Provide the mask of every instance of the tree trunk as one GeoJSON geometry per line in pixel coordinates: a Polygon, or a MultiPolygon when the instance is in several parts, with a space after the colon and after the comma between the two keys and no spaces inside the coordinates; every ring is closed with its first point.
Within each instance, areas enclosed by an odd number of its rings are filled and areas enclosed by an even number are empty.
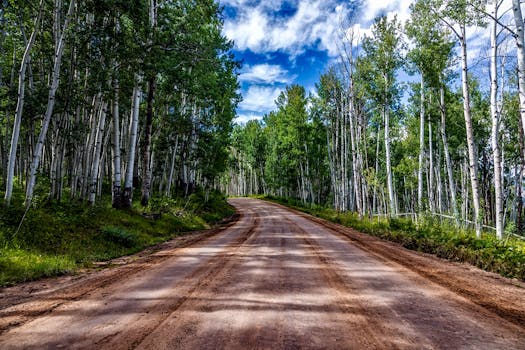
{"type": "Polygon", "coordinates": [[[470,107],[470,94],[468,80],[467,45],[466,40],[466,30],[464,24],[461,27],[461,34],[462,36],[460,41],[461,47],[462,79],[463,102],[464,116],[466,127],[469,165],[469,170],[472,193],[473,206],[474,210],[474,219],[476,235],[477,237],[481,237],[481,218],[479,192],[478,171],[477,151],[475,147],[471,112],[470,107]]]}
{"type": "Polygon", "coordinates": [[[113,143],[113,191],[112,206],[118,209],[122,207],[122,199],[121,176],[121,163],[120,126],[119,103],[119,84],[118,80],[114,80],[114,85],[113,113],[113,143]]]}
{"type": "Polygon", "coordinates": [[[65,19],[63,27],[55,54],[54,67],[53,67],[51,87],[49,91],[48,102],[46,112],[42,124],[38,141],[36,145],[30,170],[29,178],[27,186],[25,202],[26,206],[30,206],[33,196],[34,188],[36,180],[36,173],[37,173],[41,157],[43,147],[54,108],[55,100],[55,96],[59,83],[61,62],[64,50],[66,36],[75,5],[75,0],[71,0],[68,12],[65,19]]]}
{"type": "Polygon", "coordinates": [[[456,192],[455,184],[453,174],[453,169],[449,149],[446,131],[446,120],[445,97],[445,93],[444,84],[441,82],[440,91],[441,127],[441,134],[443,145],[444,154],[446,165],[448,180],[450,196],[450,205],[457,224],[459,219],[459,213],[457,205],[456,192]]]}
{"type": "MultiPolygon", "coordinates": [[[[490,107],[492,123],[491,134],[491,141],[494,166],[495,209],[496,235],[499,239],[503,239],[503,210],[502,183],[501,152],[499,144],[499,130],[500,116],[497,103],[498,95],[498,75],[497,68],[498,53],[497,34],[498,24],[496,20],[494,20],[491,27],[491,56],[490,71],[491,77],[490,100],[490,107]]],[[[497,19],[498,7],[499,0],[494,0],[492,14],[495,19],[497,19]]]]}
{"type": "Polygon", "coordinates": [[[5,198],[5,203],[9,206],[12,196],[13,185],[14,177],[14,173],[16,161],[16,156],[18,145],[24,102],[25,90],[25,77],[26,71],[30,58],[30,52],[35,41],[41,20],[43,0],[41,0],[39,6],[37,18],[36,18],[33,31],[26,46],[19,71],[19,79],[17,104],[9,154],[7,169],[5,198]]]}
{"type": "Polygon", "coordinates": [[[396,204],[394,196],[393,179],[391,164],[390,136],[389,130],[390,116],[389,106],[383,106],[384,110],[385,134],[385,149],[386,161],[387,183],[388,196],[389,202],[390,216],[395,217],[397,216],[396,204]]]}
{"type": "Polygon", "coordinates": [[[140,85],[143,78],[139,75],[136,80],[134,90],[133,88],[132,103],[132,110],[130,116],[130,125],[128,155],[128,159],[126,171],[126,176],[123,194],[122,203],[124,208],[131,208],[132,204],[133,186],[133,180],[136,150],[139,115],[140,100],[141,96],[140,85]]]}
{"type": "Polygon", "coordinates": [[[522,13],[521,9],[520,0],[512,0],[512,5],[516,30],[515,36],[517,49],[518,77],[519,96],[520,106],[520,112],[521,122],[524,129],[525,129],[525,45],[524,26],[524,22],[522,13]]]}
{"type": "Polygon", "coordinates": [[[99,177],[101,154],[103,143],[104,138],[105,124],[107,112],[107,103],[103,102],[101,106],[99,114],[100,114],[95,140],[95,146],[93,156],[92,168],[91,172],[89,189],[89,193],[88,202],[94,206],[96,197],[99,177]]]}
{"type": "Polygon", "coordinates": [[[424,134],[425,130],[424,123],[425,125],[425,95],[424,76],[421,72],[420,101],[420,133],[419,146],[418,169],[418,207],[417,209],[420,216],[423,211],[423,166],[425,146],[424,134]]]}
{"type": "Polygon", "coordinates": [[[151,145],[153,113],[153,102],[155,90],[155,77],[153,76],[149,79],[148,88],[147,107],[143,138],[142,169],[142,193],[141,202],[142,206],[147,206],[149,201],[151,189],[151,145]]]}

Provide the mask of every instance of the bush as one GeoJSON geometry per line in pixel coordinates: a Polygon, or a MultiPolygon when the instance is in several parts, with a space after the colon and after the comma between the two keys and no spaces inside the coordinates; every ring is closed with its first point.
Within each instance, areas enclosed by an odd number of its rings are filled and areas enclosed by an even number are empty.
{"type": "Polygon", "coordinates": [[[102,228],[102,232],[104,237],[107,241],[112,242],[119,245],[130,248],[136,245],[138,241],[137,237],[133,234],[120,227],[108,226],[102,228]]]}

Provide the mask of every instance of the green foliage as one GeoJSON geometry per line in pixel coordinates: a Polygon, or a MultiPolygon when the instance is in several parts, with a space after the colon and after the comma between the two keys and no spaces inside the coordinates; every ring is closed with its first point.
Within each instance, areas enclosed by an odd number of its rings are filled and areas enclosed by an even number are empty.
{"type": "Polygon", "coordinates": [[[4,286],[16,282],[20,282],[38,278],[54,276],[64,274],[75,270],[77,266],[74,260],[66,256],[60,256],[44,254],[22,249],[11,248],[7,249],[0,249],[0,286],[4,286]]]}
{"type": "Polygon", "coordinates": [[[129,248],[134,247],[137,243],[137,238],[135,235],[120,227],[110,226],[106,226],[102,228],[103,238],[109,242],[111,242],[129,248]]]}

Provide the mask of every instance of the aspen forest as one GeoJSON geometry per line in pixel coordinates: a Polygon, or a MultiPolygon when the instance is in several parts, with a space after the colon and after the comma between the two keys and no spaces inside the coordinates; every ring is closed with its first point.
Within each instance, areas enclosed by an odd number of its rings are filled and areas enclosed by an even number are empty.
{"type": "Polygon", "coordinates": [[[441,349],[525,349],[525,0],[0,0],[0,349],[441,349]]]}
{"type": "Polygon", "coordinates": [[[0,15],[0,91],[2,103],[0,114],[0,143],[1,177],[5,206],[30,206],[49,201],[80,201],[94,206],[104,194],[111,195],[113,208],[130,208],[134,199],[146,207],[151,196],[171,196],[176,193],[189,194],[197,188],[213,188],[216,179],[226,166],[227,144],[238,100],[236,71],[238,64],[229,52],[233,44],[222,35],[222,23],[219,6],[213,1],[97,1],[54,0],[26,1],[2,0],[0,15]]]}
{"type": "Polygon", "coordinates": [[[263,194],[296,198],[306,205],[328,205],[340,212],[353,211],[360,217],[408,217],[416,221],[425,217],[473,230],[479,238],[483,230],[502,239],[506,235],[524,235],[523,183],[525,160],[525,60],[522,5],[516,0],[509,9],[510,2],[467,0],[419,0],[411,4],[409,20],[403,23],[396,18],[377,17],[369,33],[361,34],[350,25],[341,24],[338,45],[339,57],[320,77],[312,92],[297,84],[290,84],[278,97],[274,111],[267,114],[262,121],[252,120],[233,129],[230,166],[222,181],[222,189],[231,195],[263,194]],[[475,50],[468,46],[472,41],[471,33],[486,40],[476,42],[475,50]]]}

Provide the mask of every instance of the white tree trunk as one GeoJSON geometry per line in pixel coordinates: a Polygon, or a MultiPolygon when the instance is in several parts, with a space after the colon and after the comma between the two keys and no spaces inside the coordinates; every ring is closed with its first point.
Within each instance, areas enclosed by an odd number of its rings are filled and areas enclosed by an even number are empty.
{"type": "Polygon", "coordinates": [[[33,31],[27,44],[23,55],[19,73],[18,98],[12,135],[8,161],[6,181],[5,202],[9,206],[12,196],[13,185],[14,177],[14,172],[16,161],[16,156],[17,150],[24,104],[25,88],[25,75],[30,59],[30,52],[35,41],[41,20],[43,0],[41,0],[39,6],[38,14],[35,22],[33,31]]]}
{"type": "Polygon", "coordinates": [[[384,110],[385,134],[385,148],[386,162],[387,182],[387,186],[389,202],[389,207],[390,211],[389,215],[395,217],[397,216],[396,204],[394,196],[393,182],[393,178],[391,164],[391,157],[389,125],[390,113],[388,106],[383,106],[384,110]]]}
{"type": "Polygon", "coordinates": [[[420,110],[420,137],[418,165],[418,203],[417,210],[420,215],[423,211],[423,166],[425,146],[424,136],[425,128],[424,126],[425,122],[425,93],[424,78],[423,73],[421,73],[420,110]]]}
{"type": "MultiPolygon", "coordinates": [[[[495,206],[496,235],[499,239],[503,238],[503,208],[502,185],[501,150],[499,144],[499,132],[500,114],[498,108],[498,66],[497,68],[498,52],[497,36],[498,22],[494,20],[491,26],[491,49],[490,72],[491,77],[490,100],[490,107],[492,123],[491,134],[491,142],[493,155],[494,169],[495,206]]],[[[493,0],[492,14],[494,19],[498,18],[498,4],[499,0],[493,0]]]]}
{"type": "Polygon", "coordinates": [[[53,68],[51,86],[49,92],[47,108],[44,117],[37,144],[34,151],[32,165],[31,163],[29,178],[27,186],[25,203],[27,207],[32,203],[34,188],[36,180],[36,175],[40,163],[42,151],[45,140],[54,108],[55,100],[55,96],[59,83],[61,62],[65,46],[65,41],[69,25],[75,6],[75,0],[71,0],[61,33],[59,42],[55,52],[54,66],[53,68]]]}
{"type": "Polygon", "coordinates": [[[455,184],[453,174],[452,162],[451,162],[446,131],[446,121],[445,98],[445,91],[443,83],[441,83],[440,92],[440,98],[441,120],[441,133],[442,139],[447,172],[449,188],[450,196],[450,205],[452,208],[453,214],[456,220],[456,224],[460,223],[459,222],[459,213],[457,205],[456,192],[455,184]]]}
{"type": "Polygon", "coordinates": [[[428,124],[429,146],[428,150],[429,154],[428,153],[429,171],[429,184],[428,188],[429,188],[428,194],[429,204],[429,209],[431,213],[435,213],[435,192],[434,181],[434,157],[433,153],[432,132],[432,125],[429,118],[428,124]]]}
{"type": "Polygon", "coordinates": [[[133,190],[133,180],[136,150],[139,116],[139,112],[141,93],[140,85],[142,80],[142,76],[138,76],[136,80],[134,90],[133,88],[132,103],[132,111],[130,117],[130,124],[128,156],[128,160],[127,164],[123,198],[125,208],[126,207],[131,207],[132,194],[133,190]]]}
{"type": "Polygon", "coordinates": [[[525,131],[525,45],[524,26],[524,22],[522,13],[521,9],[520,0],[513,0],[512,5],[516,29],[515,37],[516,41],[517,51],[518,73],[519,98],[520,104],[520,110],[521,122],[525,131]]]}
{"type": "Polygon", "coordinates": [[[107,112],[107,103],[103,102],[101,106],[99,120],[95,140],[95,146],[93,155],[93,159],[91,175],[88,201],[91,205],[95,204],[98,182],[102,147],[104,138],[105,124],[107,112]]]}
{"type": "Polygon", "coordinates": [[[471,112],[470,107],[470,94],[468,80],[467,45],[466,42],[466,30],[464,24],[461,28],[461,37],[460,41],[461,49],[462,79],[463,102],[464,116],[466,127],[469,165],[469,170],[472,193],[472,202],[474,210],[474,217],[476,236],[481,238],[480,205],[479,193],[478,170],[478,163],[476,145],[475,147],[471,112]]]}
{"type": "Polygon", "coordinates": [[[119,84],[117,80],[115,80],[114,85],[113,113],[113,155],[113,207],[121,208],[121,164],[120,125],[119,102],[119,84]]]}

